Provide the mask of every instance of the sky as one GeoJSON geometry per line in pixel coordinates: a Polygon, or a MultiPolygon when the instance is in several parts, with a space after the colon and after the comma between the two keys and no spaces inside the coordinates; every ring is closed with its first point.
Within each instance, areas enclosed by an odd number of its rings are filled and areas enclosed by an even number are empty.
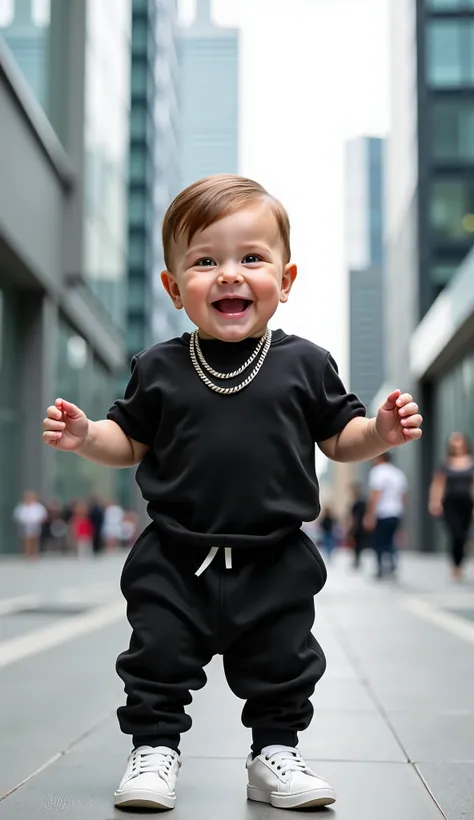
{"type": "MultiPolygon", "coordinates": [[[[386,136],[389,128],[388,23],[388,0],[213,0],[213,15],[217,24],[238,26],[241,30],[240,98],[240,173],[255,178],[283,202],[289,213],[292,226],[293,261],[297,262],[299,274],[288,303],[279,309],[272,325],[308,338],[331,351],[338,362],[342,376],[347,377],[348,355],[348,293],[344,243],[344,145],[346,140],[361,135],[386,136]]],[[[179,0],[181,23],[192,20],[195,0],[179,0]]]]}

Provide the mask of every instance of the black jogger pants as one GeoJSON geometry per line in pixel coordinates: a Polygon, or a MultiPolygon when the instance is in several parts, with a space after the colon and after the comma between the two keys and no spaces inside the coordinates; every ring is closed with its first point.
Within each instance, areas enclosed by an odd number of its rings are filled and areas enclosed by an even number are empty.
{"type": "Polygon", "coordinates": [[[191,727],[191,719],[184,710],[191,702],[190,690],[200,690],[207,680],[204,668],[216,654],[222,654],[226,677],[232,691],[246,702],[242,715],[243,724],[253,730],[253,752],[273,743],[296,746],[298,732],[308,727],[314,710],[309,699],[326,666],[324,654],[311,632],[314,619],[314,595],[322,589],[326,580],[326,570],[319,552],[308,537],[300,531],[275,547],[260,549],[241,548],[232,550],[232,569],[226,568],[222,549],[201,576],[194,575],[208,551],[170,540],[151,525],[136,542],[124,565],[121,584],[127,603],[127,615],[133,630],[129,648],[117,659],[117,672],[124,682],[128,702],[118,710],[119,725],[124,733],[133,735],[135,745],[164,745],[177,749],[180,735],[191,727]]]}

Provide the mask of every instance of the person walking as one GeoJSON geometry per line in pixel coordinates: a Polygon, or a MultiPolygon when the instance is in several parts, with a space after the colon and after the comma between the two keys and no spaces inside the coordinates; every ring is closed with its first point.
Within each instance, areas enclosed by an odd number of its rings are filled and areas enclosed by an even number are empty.
{"type": "Polygon", "coordinates": [[[374,465],[369,474],[369,488],[370,492],[367,511],[364,521],[364,525],[366,529],[373,532],[373,540],[377,563],[377,576],[380,580],[384,575],[388,558],[388,573],[394,575],[397,569],[397,549],[395,537],[401,523],[405,506],[408,486],[404,473],[391,463],[391,455],[386,452],[379,455],[375,460],[374,465]]]}
{"type": "Polygon", "coordinates": [[[466,547],[472,522],[474,503],[474,461],[471,444],[467,436],[463,433],[455,432],[450,436],[444,461],[433,477],[430,488],[429,501],[429,512],[435,517],[443,517],[450,540],[449,545],[453,579],[457,581],[461,580],[463,575],[463,567],[466,555],[466,547]]]}
{"type": "Polygon", "coordinates": [[[81,559],[86,558],[92,555],[93,547],[92,547],[94,532],[94,528],[89,516],[87,503],[81,502],[76,502],[70,521],[70,528],[72,540],[76,551],[77,556],[81,559]]]}
{"type": "Polygon", "coordinates": [[[103,551],[103,536],[104,514],[104,508],[99,497],[93,493],[89,500],[88,514],[93,528],[93,535],[92,544],[94,556],[97,556],[103,551]]]}
{"type": "Polygon", "coordinates": [[[40,540],[43,524],[47,521],[48,514],[45,506],[41,504],[35,491],[29,490],[24,493],[22,502],[17,505],[13,512],[13,517],[18,527],[23,553],[28,559],[34,559],[39,555],[40,540]]]}
{"type": "Polygon", "coordinates": [[[354,551],[354,561],[353,563],[354,569],[359,569],[361,557],[362,552],[367,545],[369,535],[364,525],[364,520],[367,510],[367,502],[363,495],[359,484],[354,484],[352,488],[353,498],[349,513],[348,533],[347,534],[354,551]]]}
{"type": "Polygon", "coordinates": [[[322,545],[326,556],[328,560],[331,560],[336,544],[336,519],[329,504],[326,504],[323,508],[319,522],[319,526],[322,536],[322,545]]]}

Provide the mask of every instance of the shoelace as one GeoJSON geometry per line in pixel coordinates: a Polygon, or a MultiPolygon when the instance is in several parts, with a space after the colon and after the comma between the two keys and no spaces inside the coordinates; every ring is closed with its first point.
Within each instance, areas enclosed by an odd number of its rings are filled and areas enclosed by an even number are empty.
{"type": "Polygon", "coordinates": [[[305,772],[307,768],[305,763],[298,751],[281,751],[277,752],[272,755],[265,755],[265,759],[273,766],[285,776],[290,771],[300,771],[305,772]]]}
{"type": "Polygon", "coordinates": [[[136,777],[145,773],[156,773],[163,779],[167,781],[173,763],[175,759],[173,755],[157,751],[157,749],[152,748],[149,750],[133,750],[131,758],[132,767],[131,772],[131,777],[136,777]]]}

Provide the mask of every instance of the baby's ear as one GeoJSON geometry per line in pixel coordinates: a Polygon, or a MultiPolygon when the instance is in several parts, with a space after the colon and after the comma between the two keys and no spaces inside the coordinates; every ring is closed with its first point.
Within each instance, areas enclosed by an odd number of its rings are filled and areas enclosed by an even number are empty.
{"type": "Polygon", "coordinates": [[[284,303],[288,301],[289,294],[295,280],[297,276],[297,266],[292,263],[288,263],[285,267],[283,273],[280,294],[280,302],[284,303]]]}
{"type": "Polygon", "coordinates": [[[161,273],[161,279],[163,286],[171,298],[176,309],[183,309],[183,304],[179,288],[176,278],[168,271],[166,270],[161,273]]]}

